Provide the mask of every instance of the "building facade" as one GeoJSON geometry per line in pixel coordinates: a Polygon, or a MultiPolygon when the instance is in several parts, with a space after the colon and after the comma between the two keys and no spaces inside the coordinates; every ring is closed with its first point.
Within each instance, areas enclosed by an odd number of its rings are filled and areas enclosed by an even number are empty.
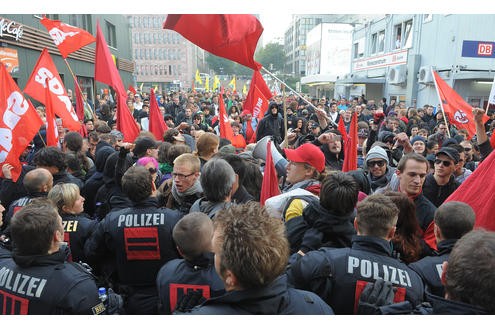
{"type": "Polygon", "coordinates": [[[353,96],[352,91],[358,85],[363,86],[359,89],[369,99],[387,98],[388,103],[394,98],[397,102],[404,102],[406,106],[420,107],[426,104],[438,106],[439,100],[431,73],[432,67],[460,95],[471,105],[486,108],[487,102],[495,72],[495,15],[454,15],[410,14],[408,15],[388,15],[371,21],[361,28],[356,28],[353,35],[351,66],[350,73],[340,77],[336,80],[334,97],[353,96]]]}
{"type": "Polygon", "coordinates": [[[205,64],[204,51],[191,43],[176,32],[171,30],[163,29],[163,23],[166,19],[166,15],[134,15],[127,16],[130,27],[131,39],[133,58],[136,64],[135,76],[134,76],[137,86],[142,86],[145,90],[155,86],[158,91],[165,91],[176,90],[180,88],[189,88],[197,68],[205,72],[205,64]]]}
{"type": "MultiPolygon", "coordinates": [[[[82,89],[88,93],[88,99],[95,100],[94,64],[95,60],[95,43],[86,46],[68,56],[66,63],[44,26],[39,21],[42,15],[20,14],[12,15],[0,15],[0,60],[4,63],[9,63],[11,75],[22,90],[25,86],[43,49],[47,48],[54,62],[66,88],[74,90],[74,73],[82,89]]],[[[96,24],[98,20],[107,43],[113,56],[124,85],[134,84],[132,74],[134,70],[130,44],[129,25],[124,15],[59,14],[46,15],[51,19],[56,19],[68,24],[81,28],[96,36],[96,24]]],[[[101,93],[101,90],[108,90],[109,86],[96,82],[96,92],[101,93]]]]}

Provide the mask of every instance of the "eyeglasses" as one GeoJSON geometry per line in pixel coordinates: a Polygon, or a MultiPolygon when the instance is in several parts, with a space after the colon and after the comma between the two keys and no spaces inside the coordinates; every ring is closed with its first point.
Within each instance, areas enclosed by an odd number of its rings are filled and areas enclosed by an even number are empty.
{"type": "Polygon", "coordinates": [[[433,163],[438,164],[442,163],[444,165],[442,166],[448,167],[453,163],[450,161],[445,160],[435,159],[435,162],[433,163]]]}
{"type": "Polygon", "coordinates": [[[367,164],[368,167],[374,167],[375,165],[379,167],[383,167],[384,166],[386,162],[384,161],[368,161],[367,164]]]}
{"type": "Polygon", "coordinates": [[[464,151],[467,152],[471,151],[473,149],[471,148],[464,148],[464,151]]]}
{"type": "Polygon", "coordinates": [[[151,167],[149,169],[148,167],[148,171],[151,173],[149,174],[156,174],[157,173],[157,169],[152,167],[151,167]]]}
{"type": "Polygon", "coordinates": [[[195,174],[194,171],[193,173],[186,175],[178,173],[172,173],[172,177],[175,179],[176,178],[180,180],[187,178],[195,174]]]}

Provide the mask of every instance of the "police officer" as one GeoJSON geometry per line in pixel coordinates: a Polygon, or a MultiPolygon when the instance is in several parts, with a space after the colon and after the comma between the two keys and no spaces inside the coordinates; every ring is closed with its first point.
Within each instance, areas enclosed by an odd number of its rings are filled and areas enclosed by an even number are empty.
{"type": "Polygon", "coordinates": [[[157,208],[157,201],[152,195],[152,176],[147,168],[140,166],[133,166],[127,170],[122,179],[122,190],[132,202],[134,206],[117,211],[111,212],[97,225],[95,231],[85,245],[85,253],[90,263],[100,260],[106,256],[112,256],[115,260],[116,271],[117,275],[116,288],[119,294],[123,294],[127,296],[124,307],[127,314],[157,314],[158,295],[156,285],[156,275],[163,264],[179,256],[172,238],[172,231],[180,216],[180,212],[162,208],[157,208]]]}
{"type": "Polygon", "coordinates": [[[48,194],[48,198],[53,202],[62,218],[64,230],[64,241],[68,243],[71,251],[70,259],[75,262],[81,261],[86,263],[87,261],[84,255],[84,245],[86,241],[93,232],[96,226],[97,221],[91,219],[83,212],[85,199],[80,194],[78,186],[72,183],[60,183],[53,187],[48,194]]]}
{"type": "Polygon", "coordinates": [[[3,305],[0,309],[1,314],[101,314],[106,308],[98,298],[98,290],[92,275],[78,264],[66,262],[67,248],[62,246],[64,234],[61,218],[50,202],[45,199],[38,199],[27,205],[14,215],[11,225],[11,232],[14,245],[12,258],[0,259],[0,301],[3,305]]]}
{"type": "Polygon", "coordinates": [[[303,256],[289,268],[288,273],[289,280],[295,287],[315,292],[333,308],[336,314],[353,314],[357,308],[360,292],[365,287],[367,282],[374,282],[377,278],[381,278],[392,283],[399,291],[396,301],[409,300],[414,306],[422,302],[424,284],[418,275],[403,263],[391,257],[392,253],[390,242],[395,232],[398,215],[398,209],[390,199],[380,194],[376,194],[368,197],[357,205],[357,215],[354,221],[354,226],[358,235],[353,237],[351,248],[334,249],[323,247],[316,251],[312,251],[303,256]]]}
{"type": "Polygon", "coordinates": [[[168,262],[160,269],[156,280],[160,301],[161,313],[168,314],[172,313],[183,296],[191,290],[200,290],[202,297],[207,299],[214,296],[219,296],[225,292],[223,282],[215,271],[214,260],[214,255],[211,250],[211,240],[213,233],[213,225],[212,221],[206,214],[199,212],[195,212],[187,215],[180,219],[173,230],[173,238],[183,259],[175,259],[168,262]]]}
{"type": "Polygon", "coordinates": [[[9,224],[10,220],[14,214],[24,206],[31,202],[32,199],[39,197],[45,197],[51,189],[53,185],[53,177],[51,173],[46,169],[42,168],[36,168],[26,173],[22,182],[24,187],[27,192],[27,195],[16,200],[10,204],[9,208],[4,221],[4,225],[0,226],[4,231],[9,224]]]}
{"type": "Polygon", "coordinates": [[[297,290],[288,286],[284,273],[289,255],[289,249],[284,226],[280,220],[270,217],[267,211],[256,202],[249,202],[241,205],[236,205],[220,211],[214,219],[214,231],[212,239],[212,247],[215,254],[215,267],[224,284],[226,293],[218,297],[211,298],[198,307],[194,308],[190,314],[265,314],[269,315],[278,314],[333,314],[332,309],[315,294],[307,291],[297,290]]]}
{"type": "Polygon", "coordinates": [[[437,242],[438,251],[435,252],[435,256],[429,256],[410,264],[409,267],[418,273],[423,280],[430,293],[442,297],[444,296],[444,287],[442,281],[442,276],[443,272],[442,267],[443,262],[448,260],[451,251],[458,239],[473,229],[475,221],[475,214],[472,208],[468,204],[455,201],[451,201],[440,206],[435,213],[434,220],[434,232],[437,242]]]}

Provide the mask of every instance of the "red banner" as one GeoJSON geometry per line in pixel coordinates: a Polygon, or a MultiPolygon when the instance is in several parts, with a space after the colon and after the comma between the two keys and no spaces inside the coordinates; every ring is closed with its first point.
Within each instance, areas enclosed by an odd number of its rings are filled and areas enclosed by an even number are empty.
{"type": "Polygon", "coordinates": [[[67,58],[70,53],[74,52],[91,43],[96,41],[95,37],[83,29],[66,24],[58,20],[51,20],[45,17],[43,17],[39,22],[47,29],[55,44],[58,48],[63,58],[67,58]]]}
{"type": "Polygon", "coordinates": [[[100,27],[99,22],[97,22],[97,37],[95,55],[95,80],[96,80],[109,85],[114,88],[117,94],[117,123],[117,129],[123,133],[125,142],[134,142],[140,132],[139,128],[126,104],[127,96],[126,91],[116,66],[112,58],[111,54],[100,27]]]}
{"type": "Polygon", "coordinates": [[[342,171],[344,172],[348,172],[353,170],[357,170],[357,155],[358,133],[357,118],[357,114],[358,113],[354,112],[352,117],[348,136],[344,139],[343,137],[342,145],[344,148],[344,161],[342,171]]]}
{"type": "Polygon", "coordinates": [[[230,122],[226,113],[225,105],[223,97],[223,87],[222,90],[219,95],[219,125],[220,137],[223,138],[230,140],[232,143],[233,137],[233,131],[230,122]]]}
{"type": "MultiPolygon", "coordinates": [[[[19,157],[29,144],[39,130],[43,123],[35,109],[29,101],[25,99],[15,82],[8,73],[4,65],[0,64],[0,114],[2,118],[0,121],[0,167],[7,163],[13,166],[12,172],[12,179],[14,182],[18,180],[22,169],[19,157]]],[[[0,169],[0,176],[4,176],[0,169]]]]}
{"type": "Polygon", "coordinates": [[[168,14],[166,20],[163,25],[164,29],[174,30],[196,45],[213,54],[236,62],[256,70],[260,69],[261,65],[254,60],[254,55],[258,41],[263,31],[262,25],[254,15],[242,14],[168,14]]]}
{"type": "Polygon", "coordinates": [[[149,120],[149,131],[155,136],[156,140],[163,141],[164,132],[168,130],[168,128],[164,121],[164,118],[159,109],[155,94],[153,88],[150,91],[150,97],[149,120]]]}
{"type": "Polygon", "coordinates": [[[248,112],[252,114],[254,118],[262,119],[267,109],[268,109],[269,101],[272,97],[272,95],[264,79],[259,71],[254,71],[251,81],[250,88],[246,97],[246,99],[243,105],[244,112],[248,112]]]}
{"type": "Polygon", "coordinates": [[[34,69],[25,87],[24,92],[44,104],[47,102],[45,89],[49,89],[50,93],[49,94],[54,113],[62,119],[63,126],[73,131],[79,130],[81,126],[77,115],[67,94],[66,90],[55,65],[49,54],[47,49],[45,48],[42,52],[34,69]]]}
{"type": "Polygon", "coordinates": [[[278,183],[277,171],[276,171],[271,152],[272,142],[268,140],[267,147],[266,160],[262,183],[260,198],[260,204],[263,206],[268,198],[279,195],[280,191],[278,183]]]}
{"type": "MultiPolygon", "coordinates": [[[[454,125],[458,129],[466,129],[469,134],[469,139],[471,139],[476,132],[473,114],[472,113],[472,106],[465,102],[463,98],[458,94],[434,71],[433,72],[437,89],[444,112],[448,119],[448,122],[454,125]]],[[[484,124],[489,118],[485,115],[483,122],[484,124]]]]}

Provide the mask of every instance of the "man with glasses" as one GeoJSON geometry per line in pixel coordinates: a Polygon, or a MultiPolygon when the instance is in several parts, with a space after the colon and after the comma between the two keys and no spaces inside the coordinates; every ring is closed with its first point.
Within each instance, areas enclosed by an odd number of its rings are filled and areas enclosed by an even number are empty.
{"type": "Polygon", "coordinates": [[[456,165],[460,161],[460,156],[457,150],[450,147],[443,147],[437,152],[434,164],[435,169],[434,173],[427,176],[423,187],[423,194],[438,208],[448,197],[451,194],[456,190],[459,185],[459,183],[455,181],[454,173],[456,169],[456,165]]]}
{"type": "Polygon", "coordinates": [[[176,209],[185,214],[189,213],[190,208],[195,201],[202,197],[203,191],[199,180],[200,172],[200,161],[198,157],[190,153],[184,153],[176,158],[173,163],[172,178],[164,182],[164,185],[159,189],[163,190],[164,203],[167,208],[176,209]]]}
{"type": "Polygon", "coordinates": [[[365,165],[364,170],[360,170],[365,177],[368,182],[370,189],[370,194],[374,193],[377,189],[382,188],[388,185],[395,171],[396,170],[389,165],[389,159],[386,150],[382,147],[378,145],[374,145],[367,154],[365,160],[365,165]]]}
{"type": "Polygon", "coordinates": [[[475,159],[473,155],[474,155],[474,151],[473,144],[468,140],[464,140],[460,142],[460,145],[464,148],[465,158],[465,162],[464,167],[472,171],[474,171],[476,167],[475,159]]]}
{"type": "Polygon", "coordinates": [[[451,144],[448,146],[458,151],[459,155],[459,160],[457,164],[455,166],[454,176],[456,181],[460,184],[466,180],[472,173],[473,172],[465,167],[466,159],[466,154],[464,148],[464,147],[459,144],[451,144]]]}

